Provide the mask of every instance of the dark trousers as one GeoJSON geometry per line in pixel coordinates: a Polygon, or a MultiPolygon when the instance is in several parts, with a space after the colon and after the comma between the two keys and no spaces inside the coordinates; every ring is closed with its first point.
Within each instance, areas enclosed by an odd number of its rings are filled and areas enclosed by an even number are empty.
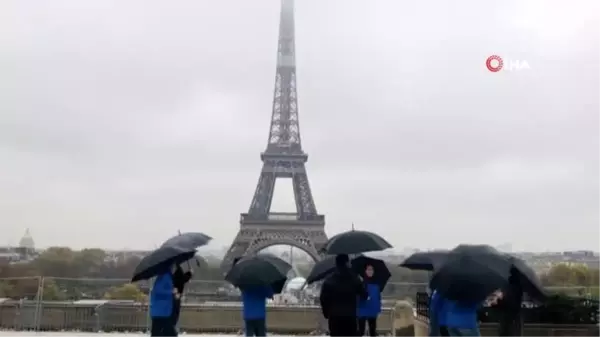
{"type": "Polygon", "coordinates": [[[156,317],[152,318],[151,327],[151,336],[177,336],[177,332],[173,323],[171,317],[156,317]]]}
{"type": "Polygon", "coordinates": [[[369,336],[377,336],[377,328],[376,326],[377,322],[377,318],[375,317],[359,317],[358,320],[358,331],[360,336],[364,336],[365,334],[365,330],[368,323],[368,328],[369,336]]]}
{"type": "Polygon", "coordinates": [[[256,319],[252,320],[245,320],[245,336],[251,336],[262,337],[266,336],[266,323],[265,319],[256,319]]]}
{"type": "Polygon", "coordinates": [[[499,324],[498,336],[522,336],[522,331],[521,318],[519,315],[515,317],[501,317],[499,324]]]}
{"type": "Polygon", "coordinates": [[[329,335],[332,336],[359,336],[358,331],[357,316],[343,317],[328,317],[329,335]]]}
{"type": "Polygon", "coordinates": [[[172,322],[173,326],[175,326],[176,328],[179,319],[181,307],[181,300],[179,300],[175,299],[173,303],[173,309],[171,317],[172,322]]]}
{"type": "Polygon", "coordinates": [[[440,326],[439,328],[440,336],[451,336],[449,331],[447,327],[445,326],[440,326]]]}

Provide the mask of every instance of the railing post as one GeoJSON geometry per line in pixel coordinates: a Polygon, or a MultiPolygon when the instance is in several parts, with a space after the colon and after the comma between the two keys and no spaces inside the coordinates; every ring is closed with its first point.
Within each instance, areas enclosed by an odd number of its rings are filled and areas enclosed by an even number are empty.
{"type": "Polygon", "coordinates": [[[96,306],[94,309],[95,322],[96,328],[95,326],[96,331],[95,332],[97,333],[102,331],[101,316],[102,310],[104,303],[96,306]]]}
{"type": "Polygon", "coordinates": [[[37,291],[36,298],[34,313],[34,330],[39,331],[41,323],[41,317],[43,313],[43,302],[44,292],[45,278],[42,276],[38,276],[38,287],[37,291]]]}
{"type": "Polygon", "coordinates": [[[396,327],[395,328],[396,310],[396,305],[394,304],[390,311],[390,316],[391,328],[390,335],[393,336],[397,336],[396,327]]]}
{"type": "Polygon", "coordinates": [[[15,319],[16,319],[15,326],[17,327],[16,330],[22,330],[23,328],[23,308],[24,302],[23,298],[20,298],[18,304],[18,308],[15,319]]]}
{"type": "Polygon", "coordinates": [[[154,279],[149,279],[151,280],[148,280],[149,285],[148,300],[146,314],[146,325],[147,331],[148,333],[152,331],[152,319],[150,311],[150,302],[152,291],[154,284],[154,279]]]}

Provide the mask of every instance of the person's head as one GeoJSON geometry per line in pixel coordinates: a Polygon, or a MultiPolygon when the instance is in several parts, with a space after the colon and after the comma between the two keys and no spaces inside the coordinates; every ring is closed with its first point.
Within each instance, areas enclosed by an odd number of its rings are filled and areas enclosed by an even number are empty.
{"type": "Polygon", "coordinates": [[[508,280],[511,287],[519,287],[520,285],[520,276],[518,271],[516,268],[512,267],[510,270],[510,275],[508,280]]]}
{"type": "Polygon", "coordinates": [[[374,273],[374,269],[372,265],[367,265],[365,269],[365,273],[366,277],[373,277],[374,273]]]}
{"type": "Polygon", "coordinates": [[[341,268],[345,268],[349,266],[349,258],[347,254],[338,254],[335,259],[336,265],[336,267],[341,268]]]}

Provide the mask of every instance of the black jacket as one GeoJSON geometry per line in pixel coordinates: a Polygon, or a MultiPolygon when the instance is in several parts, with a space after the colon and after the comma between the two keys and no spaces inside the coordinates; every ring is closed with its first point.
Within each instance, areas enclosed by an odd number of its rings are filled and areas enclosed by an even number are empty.
{"type": "Polygon", "coordinates": [[[192,275],[190,271],[184,273],[180,266],[178,266],[173,274],[173,283],[174,287],[178,290],[179,294],[182,294],[185,284],[190,280],[192,275]]]}
{"type": "Polygon", "coordinates": [[[322,287],[320,295],[320,303],[323,315],[327,320],[331,317],[357,317],[357,307],[359,298],[365,300],[369,297],[363,283],[355,273],[349,268],[343,268],[338,268],[329,276],[325,280],[322,287]]]}
{"type": "Polygon", "coordinates": [[[503,294],[503,298],[497,303],[497,308],[501,310],[504,317],[511,319],[517,318],[520,313],[523,300],[523,291],[519,277],[514,271],[509,278],[509,281],[506,287],[502,290],[503,294]]]}

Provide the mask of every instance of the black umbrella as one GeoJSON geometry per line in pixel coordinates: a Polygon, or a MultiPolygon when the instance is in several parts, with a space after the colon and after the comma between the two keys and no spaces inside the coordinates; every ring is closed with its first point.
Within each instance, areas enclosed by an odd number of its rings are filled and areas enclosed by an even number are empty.
{"type": "Polygon", "coordinates": [[[491,247],[486,245],[460,245],[448,253],[447,259],[439,269],[435,272],[431,281],[431,288],[438,291],[447,298],[453,300],[478,303],[483,301],[492,293],[507,284],[512,265],[510,258],[491,247]]]}
{"type": "Polygon", "coordinates": [[[170,266],[184,262],[194,257],[196,253],[196,249],[186,249],[178,247],[168,246],[164,246],[155,250],[143,258],[136,267],[132,278],[132,282],[148,279],[168,270],[170,266]]]}
{"type": "Polygon", "coordinates": [[[182,233],[167,240],[161,246],[174,246],[186,249],[195,249],[202,246],[206,245],[212,238],[204,233],[196,232],[190,232],[186,233],[182,233]]]}
{"type": "MultiPolygon", "coordinates": [[[[336,266],[335,257],[337,256],[333,255],[332,256],[328,256],[321,260],[316,263],[311,270],[310,274],[306,279],[306,284],[310,284],[324,279],[335,270],[336,266]]],[[[358,255],[355,257],[350,257],[352,265],[354,263],[352,259],[363,255],[358,255]]]]}
{"type": "Polygon", "coordinates": [[[372,281],[378,284],[381,292],[384,289],[387,283],[391,276],[391,274],[385,262],[386,261],[365,256],[359,256],[351,261],[352,267],[354,271],[362,277],[366,279],[365,271],[367,266],[369,265],[373,267],[374,272],[372,281]]]}
{"type": "Polygon", "coordinates": [[[309,275],[306,279],[306,283],[309,284],[322,280],[335,270],[336,267],[335,256],[328,256],[320,261],[316,262],[311,271],[309,275]]]}
{"type": "Polygon", "coordinates": [[[411,255],[402,262],[399,266],[409,269],[414,270],[433,271],[436,267],[439,268],[443,263],[448,255],[448,251],[430,251],[428,252],[418,252],[411,255]]]}
{"type": "Polygon", "coordinates": [[[280,294],[283,290],[288,280],[286,279],[282,279],[278,281],[277,281],[270,285],[273,292],[273,294],[280,294]]]}
{"type": "Polygon", "coordinates": [[[518,271],[520,278],[520,282],[523,288],[523,291],[528,294],[531,298],[535,300],[542,301],[547,298],[547,294],[539,278],[536,273],[524,260],[514,256],[510,256],[510,260],[514,268],[518,271]]]}
{"type": "Polygon", "coordinates": [[[356,254],[373,251],[380,251],[393,247],[385,239],[374,233],[366,231],[351,230],[351,231],[346,232],[336,235],[330,239],[328,241],[323,249],[327,254],[356,254]]]}
{"type": "Polygon", "coordinates": [[[292,267],[289,263],[282,259],[274,255],[267,253],[262,253],[257,255],[259,258],[269,262],[275,265],[276,265],[279,270],[285,270],[286,272],[286,277],[288,273],[292,268],[292,267]]]}
{"type": "Polygon", "coordinates": [[[231,269],[225,276],[225,280],[237,287],[241,289],[248,287],[259,286],[271,286],[274,293],[280,293],[287,279],[287,275],[292,266],[286,262],[276,257],[269,255],[257,255],[251,257],[243,258],[233,265],[231,269]]]}

